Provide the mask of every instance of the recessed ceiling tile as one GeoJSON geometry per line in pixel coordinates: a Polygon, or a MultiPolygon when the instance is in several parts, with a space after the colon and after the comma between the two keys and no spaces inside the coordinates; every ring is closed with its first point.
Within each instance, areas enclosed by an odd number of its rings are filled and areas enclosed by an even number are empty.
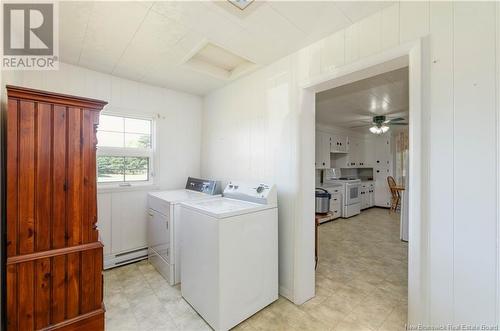
{"type": "Polygon", "coordinates": [[[82,66],[82,67],[106,73],[111,74],[118,57],[116,52],[110,51],[107,49],[91,48],[93,49],[87,49],[81,53],[78,65],[82,66]]]}
{"type": "Polygon", "coordinates": [[[268,35],[276,38],[280,38],[286,40],[299,40],[305,37],[307,35],[281,15],[272,7],[268,4],[264,3],[245,19],[242,23],[246,30],[258,33],[260,35],[268,35]]]}
{"type": "Polygon", "coordinates": [[[299,29],[308,35],[305,43],[309,43],[317,40],[343,28],[350,24],[350,21],[333,3],[325,1],[309,1],[305,2],[297,1],[278,1],[274,2],[270,2],[269,5],[299,29]]]}
{"type": "Polygon", "coordinates": [[[192,94],[203,95],[209,91],[224,85],[224,81],[216,79],[211,77],[186,68],[175,66],[164,65],[155,68],[144,77],[143,81],[149,83],[159,86],[176,90],[184,91],[192,94]]]}
{"type": "Polygon", "coordinates": [[[358,21],[367,16],[380,10],[393,4],[398,3],[395,1],[335,1],[334,3],[342,12],[345,15],[353,22],[358,21]]]}
{"type": "Polygon", "coordinates": [[[152,10],[189,28],[201,34],[208,39],[219,44],[223,44],[225,40],[229,39],[241,32],[242,28],[233,21],[220,15],[214,10],[206,6],[203,2],[195,1],[166,1],[164,2],[157,2],[152,6],[152,10]]]}
{"type": "Polygon", "coordinates": [[[147,6],[138,2],[95,2],[88,25],[83,48],[80,60],[80,65],[95,69],[105,66],[108,73],[112,70],[115,64],[121,56],[123,52],[144,19],[148,10],[147,6]],[[95,61],[96,67],[92,66],[95,61]]]}
{"type": "Polygon", "coordinates": [[[86,33],[87,26],[93,6],[93,2],[61,2],[59,8],[59,49],[61,61],[77,65],[86,33]]]}
{"type": "Polygon", "coordinates": [[[155,12],[150,11],[117,63],[113,71],[114,74],[127,76],[137,74],[136,79],[142,79],[145,71],[155,64],[165,61],[176,61],[179,65],[182,59],[180,55],[175,56],[175,46],[189,31],[183,26],[155,12]]]}

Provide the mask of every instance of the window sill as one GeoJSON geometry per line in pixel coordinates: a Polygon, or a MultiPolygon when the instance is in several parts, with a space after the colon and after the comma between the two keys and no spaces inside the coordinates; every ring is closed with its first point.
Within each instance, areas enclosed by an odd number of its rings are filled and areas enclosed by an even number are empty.
{"type": "Polygon", "coordinates": [[[153,184],[136,184],[138,185],[124,186],[123,187],[117,186],[105,186],[97,187],[97,192],[98,194],[107,193],[128,192],[135,191],[151,191],[158,190],[160,186],[153,184]]]}

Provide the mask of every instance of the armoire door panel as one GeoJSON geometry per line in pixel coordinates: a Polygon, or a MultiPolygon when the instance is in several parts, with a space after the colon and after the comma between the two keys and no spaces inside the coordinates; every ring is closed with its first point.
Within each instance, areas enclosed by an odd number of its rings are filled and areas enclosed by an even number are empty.
{"type": "Polygon", "coordinates": [[[67,170],[67,216],[66,220],[67,232],[67,245],[76,245],[81,244],[82,222],[82,209],[83,187],[82,154],[82,138],[81,134],[82,118],[82,111],[78,108],[68,108],[67,112],[68,120],[67,170]]]}
{"type": "MultiPolygon", "coordinates": [[[[91,220],[91,230],[90,241],[94,242],[99,240],[99,235],[97,227],[97,223],[98,221],[97,217],[98,213],[97,208],[97,172],[96,161],[97,139],[97,129],[99,122],[99,112],[91,109],[90,114],[91,117],[90,120],[91,125],[89,126],[91,143],[88,147],[90,148],[90,158],[89,162],[93,168],[88,170],[88,182],[89,186],[87,191],[89,196],[89,216],[91,220]]],[[[102,255],[100,256],[101,262],[101,271],[102,269],[102,255]]]]}
{"type": "Polygon", "coordinates": [[[18,325],[17,310],[18,306],[17,299],[17,290],[18,286],[17,279],[17,265],[7,265],[6,284],[6,297],[8,300],[8,304],[6,308],[7,324],[7,330],[10,331],[18,330],[18,325]]]}
{"type": "Polygon", "coordinates": [[[35,251],[41,251],[50,249],[50,233],[51,211],[51,196],[52,191],[51,183],[52,159],[52,109],[51,104],[39,103],[37,108],[36,133],[37,137],[36,140],[37,144],[36,155],[36,197],[35,204],[36,208],[35,225],[35,251]]]}
{"type": "Polygon", "coordinates": [[[98,309],[101,308],[103,300],[103,294],[104,284],[102,271],[103,269],[103,249],[94,250],[94,282],[95,286],[94,293],[94,309],[98,309]]]}
{"type": "Polygon", "coordinates": [[[67,266],[66,299],[66,317],[67,319],[75,317],[79,314],[80,288],[80,253],[72,253],[67,255],[67,266]]]}
{"type": "Polygon", "coordinates": [[[51,258],[46,258],[35,261],[35,270],[34,274],[36,278],[35,283],[35,330],[39,330],[46,327],[50,324],[50,302],[51,262],[51,258]]]}
{"type": "Polygon", "coordinates": [[[34,209],[34,201],[35,189],[34,187],[35,171],[35,105],[33,101],[20,101],[19,114],[19,145],[18,149],[19,157],[18,178],[18,232],[18,240],[19,254],[24,254],[34,252],[34,220],[35,216],[34,209]]]}
{"type": "Polygon", "coordinates": [[[65,320],[66,304],[66,255],[60,255],[52,258],[51,285],[51,324],[56,324],[61,322],[65,320]]]}
{"type": "Polygon", "coordinates": [[[82,177],[83,175],[84,194],[82,202],[82,243],[88,243],[90,240],[92,223],[91,222],[90,217],[89,184],[89,176],[92,169],[88,169],[93,165],[90,163],[91,159],[90,157],[91,151],[89,147],[91,143],[90,120],[90,114],[88,110],[83,110],[82,133],[82,158],[83,169],[82,177]]]}
{"type": "Polygon", "coordinates": [[[54,105],[53,110],[53,159],[52,192],[52,214],[51,239],[52,249],[66,247],[66,139],[67,132],[66,127],[67,122],[66,107],[58,105],[54,105]]]}
{"type": "Polygon", "coordinates": [[[7,158],[6,163],[8,175],[6,179],[7,183],[7,196],[6,202],[8,206],[6,215],[8,224],[7,229],[7,257],[17,255],[18,231],[18,149],[18,107],[19,101],[14,99],[9,99],[8,104],[7,117],[8,115],[7,128],[7,135],[8,139],[7,150],[7,158]]]}
{"type": "Polygon", "coordinates": [[[29,261],[18,264],[18,291],[17,295],[18,309],[17,307],[18,315],[18,329],[27,331],[34,330],[34,261],[29,261]]]}
{"type": "Polygon", "coordinates": [[[95,309],[94,304],[95,289],[94,274],[95,274],[94,253],[91,251],[83,251],[81,257],[81,261],[82,271],[82,283],[90,285],[82,287],[81,300],[81,313],[87,313],[95,309]]]}

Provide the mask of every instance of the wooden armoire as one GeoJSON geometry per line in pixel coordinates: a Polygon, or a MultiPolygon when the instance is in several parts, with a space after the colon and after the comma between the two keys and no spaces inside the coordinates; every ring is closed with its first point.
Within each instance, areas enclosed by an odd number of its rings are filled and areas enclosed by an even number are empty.
{"type": "Polygon", "coordinates": [[[6,313],[8,330],[104,330],[103,281],[102,275],[103,263],[102,245],[99,241],[97,227],[96,168],[96,131],[100,111],[107,103],[102,101],[12,86],[7,86],[8,101],[6,143],[7,150],[6,165],[6,226],[7,238],[6,313]]]}

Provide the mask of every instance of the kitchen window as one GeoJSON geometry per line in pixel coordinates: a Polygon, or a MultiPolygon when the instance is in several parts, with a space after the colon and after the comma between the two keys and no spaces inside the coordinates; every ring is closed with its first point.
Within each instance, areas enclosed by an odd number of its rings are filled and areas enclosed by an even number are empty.
{"type": "Polygon", "coordinates": [[[137,185],[145,185],[153,183],[154,130],[154,123],[152,118],[145,118],[122,116],[103,114],[100,117],[97,133],[98,144],[97,145],[97,180],[100,187],[127,187],[137,185]]]}

